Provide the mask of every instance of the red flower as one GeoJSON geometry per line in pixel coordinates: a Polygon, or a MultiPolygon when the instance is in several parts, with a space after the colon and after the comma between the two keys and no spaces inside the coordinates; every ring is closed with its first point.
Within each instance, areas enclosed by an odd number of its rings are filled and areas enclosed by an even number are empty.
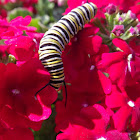
{"type": "Polygon", "coordinates": [[[20,127],[22,128],[19,127],[11,129],[6,129],[2,128],[4,132],[3,133],[1,129],[0,139],[3,140],[10,140],[8,139],[13,140],[19,139],[22,140],[26,140],[24,139],[29,140],[34,140],[34,137],[32,131],[26,128],[24,128],[20,127]]]}
{"type": "Polygon", "coordinates": [[[108,107],[112,109],[112,110],[116,112],[111,115],[112,116],[114,121],[114,125],[115,129],[116,129],[120,131],[126,131],[126,129],[129,129],[133,131],[138,131],[140,128],[140,120],[139,122],[140,114],[140,110],[139,112],[140,104],[140,94],[139,96],[140,89],[140,85],[137,83],[133,83],[133,85],[126,85],[128,86],[124,87],[124,91],[122,92],[119,90],[118,89],[116,85],[112,85],[112,91],[110,95],[106,95],[105,102],[107,106],[108,107]]]}
{"type": "Polygon", "coordinates": [[[8,2],[13,3],[14,3],[18,0],[3,0],[2,3],[5,4],[10,3],[8,2]]]}
{"type": "Polygon", "coordinates": [[[137,98],[135,102],[131,101],[131,100],[126,103],[126,105],[122,106],[113,116],[115,128],[119,130],[120,131],[125,131],[128,127],[129,125],[129,129],[132,131],[138,131],[140,128],[140,119],[139,121],[140,115],[140,110],[139,112],[140,104],[140,98],[137,98]],[[131,122],[130,120],[131,118],[131,122]]]}
{"type": "Polygon", "coordinates": [[[0,37],[3,39],[7,39],[19,36],[23,34],[23,30],[30,31],[35,31],[36,29],[35,27],[27,26],[31,21],[31,17],[29,16],[27,16],[24,18],[20,16],[10,21],[9,23],[5,20],[0,20],[0,37]]]}
{"type": "MultiPolygon", "coordinates": [[[[108,94],[111,90],[111,84],[109,80],[99,71],[96,68],[96,64],[99,60],[103,51],[104,50],[108,52],[108,49],[105,48],[105,45],[102,45],[102,41],[101,37],[97,36],[94,35],[93,32],[97,33],[98,29],[91,26],[88,26],[88,27],[84,29],[75,36],[66,48],[62,56],[64,64],[65,80],[66,84],[69,83],[67,86],[67,95],[68,93],[67,102],[65,99],[65,94],[64,95],[64,100],[61,102],[57,102],[56,107],[57,114],[56,119],[56,125],[57,123],[56,130],[58,131],[67,127],[69,123],[76,124],[89,128],[93,128],[95,124],[91,122],[91,120],[81,116],[81,109],[88,106],[93,105],[97,102],[103,100],[105,96],[104,91],[108,94]],[[104,81],[106,81],[106,85],[105,86],[104,81]],[[66,109],[65,106],[65,101],[66,103],[66,109]]],[[[65,93],[65,89],[63,92],[65,93]]]]}
{"type": "Polygon", "coordinates": [[[135,57],[134,52],[128,45],[125,41],[116,38],[116,39],[113,40],[114,45],[121,49],[121,51],[112,53],[103,53],[102,55],[102,59],[97,67],[103,69],[103,71],[107,72],[109,75],[110,80],[111,78],[112,83],[116,83],[120,88],[124,86],[126,83],[127,79],[129,79],[134,78],[134,77],[136,73],[135,67],[138,67],[138,63],[136,63],[137,57],[135,57]]]}
{"type": "Polygon", "coordinates": [[[70,140],[75,140],[79,139],[86,140],[92,139],[93,140],[107,140],[105,139],[110,140],[130,140],[128,133],[122,133],[116,130],[107,131],[106,134],[102,135],[98,135],[94,132],[81,126],[72,125],[71,127],[70,125],[68,129],[63,132],[65,133],[61,133],[57,135],[56,140],[65,140],[63,139],[70,140]]]}
{"type": "Polygon", "coordinates": [[[120,37],[119,36],[124,33],[124,25],[115,25],[112,31],[110,32],[113,32],[116,36],[120,37]]]}
{"type": "Polygon", "coordinates": [[[123,132],[125,133],[122,133],[116,130],[110,130],[112,131],[108,131],[106,134],[105,138],[107,138],[107,140],[113,140],[111,139],[116,140],[130,140],[129,135],[130,134],[123,132]]]}
{"type": "Polygon", "coordinates": [[[5,9],[1,8],[0,9],[0,19],[6,18],[7,16],[7,11],[5,9]]]}
{"type": "Polygon", "coordinates": [[[20,139],[21,140],[26,140],[24,139],[29,140],[34,140],[34,137],[32,131],[26,128],[21,128],[23,127],[19,128],[15,128],[10,130],[6,130],[6,131],[2,136],[1,134],[0,139],[7,140],[11,139],[12,140],[20,139]]]}
{"type": "Polygon", "coordinates": [[[116,11],[116,6],[113,4],[109,4],[105,9],[108,14],[110,14],[110,15],[115,13],[116,11]]]}
{"type": "Polygon", "coordinates": [[[21,114],[29,119],[33,121],[38,121],[43,120],[49,117],[51,113],[51,104],[56,100],[57,96],[56,90],[49,86],[41,92],[40,93],[37,97],[38,97],[38,100],[35,99],[35,93],[41,88],[49,82],[50,77],[48,72],[44,71],[44,69],[41,63],[38,59],[32,59],[26,63],[19,67],[18,67],[14,64],[10,63],[5,66],[6,65],[1,65],[2,73],[1,71],[0,90],[0,100],[1,106],[6,105],[11,108],[16,112],[21,114]]]}
{"type": "MultiPolygon", "coordinates": [[[[106,88],[104,85],[104,91],[107,93],[109,93],[111,89],[110,84],[110,82],[108,82],[106,77],[103,74],[102,76],[100,71],[98,74],[96,70],[92,70],[94,71],[88,73],[88,72],[85,71],[82,75],[85,75],[84,79],[84,81],[78,81],[80,77],[80,73],[78,79],[75,79],[75,82],[71,82],[71,85],[68,85],[67,88],[67,100],[65,100],[66,99],[65,94],[65,90],[63,90],[63,98],[64,100],[62,102],[57,102],[56,105],[56,109],[57,113],[56,118],[56,129],[57,133],[60,129],[64,129],[69,126],[68,125],[69,123],[73,124],[77,124],[88,128],[93,130],[94,124],[89,117],[86,118],[85,116],[86,114],[84,110],[85,107],[89,107],[94,104],[103,100],[104,100],[104,94],[100,81],[101,79],[102,83],[105,81],[106,81],[106,88]],[[66,102],[66,106],[65,108],[65,104],[66,102]],[[85,81],[86,79],[87,79],[87,81],[85,81]],[[89,77],[91,78],[87,78],[88,77],[89,77]],[[99,77],[98,75],[99,73],[99,77]],[[88,84],[87,83],[88,80],[88,84]]],[[[93,110],[91,111],[88,112],[94,112],[95,114],[95,110],[93,110]]]]}
{"type": "Polygon", "coordinates": [[[6,53],[8,49],[8,46],[6,45],[0,45],[0,56],[4,57],[5,55],[6,57],[6,53]]]}
{"type": "Polygon", "coordinates": [[[137,17],[140,21],[140,9],[139,0],[136,0],[135,3],[136,4],[131,7],[131,11],[136,14],[137,17]]]}
{"type": "Polygon", "coordinates": [[[13,55],[15,56],[15,57],[18,61],[22,61],[24,62],[30,59],[34,56],[35,52],[34,51],[36,48],[36,44],[33,40],[33,39],[27,36],[20,36],[16,38],[10,39],[4,42],[8,45],[9,50],[8,52],[13,55]]]}
{"type": "Polygon", "coordinates": [[[20,0],[25,4],[30,5],[35,4],[39,1],[37,0],[20,0]]]}
{"type": "MultiPolygon", "coordinates": [[[[57,102],[56,105],[56,109],[57,113],[55,121],[56,121],[56,131],[59,132],[61,128],[62,129],[66,129],[68,127],[69,123],[73,124],[77,124],[85,127],[93,130],[94,124],[91,119],[92,118],[85,117],[84,108],[90,107],[89,108],[97,102],[102,100],[104,97],[101,93],[97,92],[96,91],[93,95],[93,92],[80,92],[80,93],[73,91],[71,87],[68,87],[67,90],[68,95],[67,100],[68,101],[64,100],[61,102],[57,102]],[[66,108],[65,105],[65,101],[66,103],[66,108]]],[[[91,112],[93,111],[95,113],[96,110],[93,109],[91,112]]],[[[64,98],[65,100],[65,95],[64,98]]]]}
{"type": "MultiPolygon", "coordinates": [[[[110,3],[115,5],[119,7],[119,9],[123,11],[123,12],[127,12],[130,8],[131,7],[135,5],[136,7],[136,2],[134,0],[130,0],[126,1],[129,3],[127,5],[125,0],[99,0],[101,1],[95,0],[87,0],[89,1],[88,2],[92,2],[93,3],[97,6],[98,10],[96,16],[97,17],[101,18],[99,17],[105,18],[104,14],[106,11],[105,9],[110,3]]],[[[77,0],[76,2],[72,0],[68,0],[68,8],[66,10],[65,14],[66,14],[72,10],[72,9],[78,7],[76,6],[80,6],[85,3],[88,1],[85,0],[77,0]]]]}
{"type": "Polygon", "coordinates": [[[11,108],[12,107],[5,105],[7,106],[3,106],[1,109],[0,113],[1,123],[2,123],[4,128],[8,130],[9,129],[17,128],[18,127],[25,128],[29,129],[27,128],[31,128],[36,131],[37,131],[41,128],[42,122],[43,121],[39,121],[37,122],[33,120],[31,120],[27,117],[26,117],[23,115],[19,113],[15,112],[15,110],[11,108]]]}
{"type": "Polygon", "coordinates": [[[58,134],[56,139],[59,140],[67,139],[68,140],[74,140],[81,139],[86,140],[90,139],[95,140],[106,139],[113,140],[111,139],[116,140],[120,139],[123,140],[130,140],[127,133],[122,133],[116,130],[107,130],[107,126],[109,125],[110,118],[106,110],[100,105],[95,104],[94,106],[90,106],[88,107],[82,108],[81,113],[84,117],[85,118],[92,119],[92,122],[87,123],[90,125],[92,124],[90,123],[94,123],[94,127],[91,129],[89,129],[80,125],[75,125],[70,123],[68,127],[65,129],[60,130],[64,133],[62,133],[58,134]]]}
{"type": "Polygon", "coordinates": [[[66,80],[66,82],[71,83],[72,86],[71,87],[73,90],[75,87],[75,91],[78,92],[82,91],[89,92],[93,92],[95,89],[92,88],[92,85],[97,85],[101,82],[97,83],[98,79],[98,77],[96,69],[96,64],[99,60],[101,56],[102,50],[107,51],[108,53],[108,49],[105,49],[105,45],[102,45],[102,41],[101,37],[95,35],[92,33],[97,33],[98,29],[93,26],[90,25],[88,26],[77,34],[77,36],[75,36],[66,48],[62,56],[63,61],[65,70],[64,69],[66,80]],[[97,79],[97,80],[95,80],[93,79],[97,79]]]}
{"type": "Polygon", "coordinates": [[[105,128],[109,121],[109,117],[106,113],[104,108],[101,106],[96,104],[93,106],[86,107],[81,108],[81,110],[79,116],[75,117],[75,121],[71,126],[71,123],[69,123],[69,125],[66,129],[62,128],[61,131],[64,132],[62,135],[61,134],[59,139],[59,134],[56,138],[61,140],[63,136],[67,137],[68,140],[72,140],[80,139],[80,137],[81,137],[86,140],[88,135],[88,138],[90,138],[94,139],[105,133],[105,128]],[[85,125],[87,126],[80,125],[83,123],[87,124],[85,125]],[[90,128],[88,127],[91,126],[90,128]],[[80,117],[81,115],[81,119],[80,117]]]}
{"type": "Polygon", "coordinates": [[[118,90],[117,86],[116,85],[112,85],[111,91],[109,95],[108,93],[105,98],[105,103],[107,106],[107,107],[111,108],[115,109],[113,108],[118,108],[126,104],[126,103],[128,99],[124,96],[126,94],[118,90]]]}
{"type": "Polygon", "coordinates": [[[89,58],[87,53],[83,50],[81,44],[80,46],[76,43],[71,46],[69,46],[68,50],[65,51],[62,57],[63,59],[65,71],[66,82],[71,83],[71,88],[77,92],[92,92],[96,90],[97,89],[93,89],[92,85],[100,85],[100,82],[98,82],[98,77],[95,64],[92,64],[91,59],[92,58],[89,58]],[[68,52],[69,50],[69,54],[68,52]],[[94,80],[95,79],[97,80],[94,80]]]}
{"type": "Polygon", "coordinates": [[[7,106],[4,106],[0,111],[0,120],[1,118],[0,125],[0,139],[9,140],[9,139],[13,140],[18,139],[25,140],[23,139],[32,140],[34,139],[32,131],[28,129],[30,128],[35,129],[33,130],[38,131],[41,127],[42,121],[38,122],[35,122],[31,121],[27,118],[18,113],[17,113],[13,110],[7,106]]]}
{"type": "Polygon", "coordinates": [[[20,16],[18,16],[18,17],[12,20],[11,20],[9,24],[11,25],[9,26],[14,26],[19,29],[22,30],[30,31],[34,31],[37,29],[34,27],[28,26],[28,27],[26,26],[30,24],[31,20],[31,16],[27,16],[24,18],[20,16]]]}
{"type": "Polygon", "coordinates": [[[26,30],[26,34],[30,37],[34,39],[34,40],[37,44],[38,46],[40,42],[40,41],[42,38],[44,34],[44,33],[33,32],[27,31],[26,30]]]}
{"type": "Polygon", "coordinates": [[[38,57],[38,52],[40,41],[42,38],[44,34],[44,33],[33,32],[27,31],[26,30],[26,34],[30,37],[32,38],[36,45],[35,44],[34,53],[35,57],[38,57]]]}
{"type": "Polygon", "coordinates": [[[140,54],[140,46],[139,39],[137,38],[132,39],[129,43],[129,46],[133,49],[136,55],[139,56],[140,54]]]}

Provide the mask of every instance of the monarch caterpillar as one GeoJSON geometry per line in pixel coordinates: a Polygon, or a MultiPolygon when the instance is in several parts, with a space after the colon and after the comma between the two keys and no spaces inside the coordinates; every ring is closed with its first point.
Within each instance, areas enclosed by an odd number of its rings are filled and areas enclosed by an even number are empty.
{"type": "Polygon", "coordinates": [[[40,42],[39,53],[39,58],[44,66],[48,71],[50,74],[50,82],[37,92],[35,96],[36,96],[38,92],[39,92],[47,86],[50,85],[56,89],[57,91],[63,82],[65,86],[64,77],[64,72],[63,63],[61,57],[62,52],[65,48],[65,44],[66,45],[70,42],[71,38],[77,34],[79,30],[81,30],[83,29],[85,24],[89,22],[95,15],[97,11],[97,7],[93,3],[89,2],[91,3],[86,3],[81,6],[79,6],[76,8],[72,10],[68,14],[64,16],[46,32],[40,42]]]}

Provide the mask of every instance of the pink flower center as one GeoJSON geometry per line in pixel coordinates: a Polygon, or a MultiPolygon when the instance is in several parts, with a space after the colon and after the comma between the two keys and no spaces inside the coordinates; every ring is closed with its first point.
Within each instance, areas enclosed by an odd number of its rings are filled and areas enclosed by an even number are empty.
{"type": "Polygon", "coordinates": [[[83,105],[83,107],[88,107],[88,105],[89,104],[85,103],[81,105],[83,105]]]}
{"type": "Polygon", "coordinates": [[[14,95],[20,94],[20,91],[17,89],[13,89],[12,92],[14,95]]]}
{"type": "Polygon", "coordinates": [[[112,31],[116,36],[119,36],[125,32],[124,29],[124,25],[115,25],[112,31]]]}
{"type": "Polygon", "coordinates": [[[90,70],[94,70],[95,66],[93,65],[91,65],[90,70]]]}

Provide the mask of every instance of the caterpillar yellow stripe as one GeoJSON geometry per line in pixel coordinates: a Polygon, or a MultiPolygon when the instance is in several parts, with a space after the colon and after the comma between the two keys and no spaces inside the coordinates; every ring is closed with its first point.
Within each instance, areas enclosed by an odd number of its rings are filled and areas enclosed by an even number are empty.
{"type": "Polygon", "coordinates": [[[40,42],[39,53],[39,58],[44,66],[48,71],[50,74],[51,78],[49,84],[49,85],[53,86],[57,91],[61,85],[64,81],[64,72],[63,63],[61,57],[62,52],[65,48],[65,45],[67,45],[72,37],[76,35],[78,32],[78,31],[83,29],[84,25],[90,21],[95,15],[97,11],[97,9],[96,5],[91,2],[90,3],[86,3],[81,6],[79,6],[70,12],[59,20],[58,23],[54,24],[51,29],[46,32],[40,42]]]}

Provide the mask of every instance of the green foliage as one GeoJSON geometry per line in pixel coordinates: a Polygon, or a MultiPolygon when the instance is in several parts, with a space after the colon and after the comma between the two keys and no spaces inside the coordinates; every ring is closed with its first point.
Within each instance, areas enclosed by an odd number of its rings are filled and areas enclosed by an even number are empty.
{"type": "Polygon", "coordinates": [[[66,7],[59,7],[53,3],[51,3],[47,0],[39,0],[37,5],[35,6],[38,14],[37,17],[38,18],[39,18],[41,23],[49,28],[62,17],[62,13],[65,11],[66,7]]]}
{"type": "Polygon", "coordinates": [[[39,0],[37,5],[35,6],[38,14],[38,16],[42,23],[47,26],[48,24],[55,21],[54,17],[53,16],[53,10],[55,6],[55,4],[53,3],[51,3],[47,0],[39,0]]]}
{"type": "Polygon", "coordinates": [[[25,8],[21,7],[22,5],[22,3],[18,2],[20,3],[9,3],[4,7],[8,12],[8,19],[9,21],[19,16],[26,17],[24,16],[30,15],[32,18],[32,20],[29,26],[32,26],[37,28],[37,32],[43,32],[43,33],[49,29],[47,28],[49,28],[62,17],[62,13],[65,11],[66,7],[59,7],[53,3],[52,3],[47,0],[39,0],[37,4],[35,6],[34,4],[36,11],[36,13],[33,13],[29,11],[25,8]]]}
{"type": "Polygon", "coordinates": [[[10,11],[18,7],[22,7],[22,2],[18,1],[19,2],[13,3],[9,2],[8,4],[4,5],[4,8],[8,11],[10,11]]]}
{"type": "Polygon", "coordinates": [[[37,13],[41,16],[46,15],[44,14],[49,14],[47,15],[52,16],[52,14],[55,4],[53,3],[51,3],[47,0],[39,0],[37,5],[35,6],[37,10],[37,13]]]}
{"type": "Polygon", "coordinates": [[[45,26],[41,23],[39,18],[32,18],[32,19],[29,25],[30,26],[36,27],[38,29],[35,31],[40,32],[46,32],[44,31],[48,30],[46,26],[45,26]]]}
{"type": "Polygon", "coordinates": [[[39,131],[33,131],[35,139],[36,140],[55,140],[56,138],[57,133],[54,131],[55,127],[55,121],[54,121],[56,114],[55,107],[52,103],[52,113],[50,117],[46,120],[43,122],[42,127],[39,131]]]}
{"type": "Polygon", "coordinates": [[[16,8],[8,12],[8,19],[9,21],[19,16],[20,16],[24,17],[28,15],[33,16],[33,13],[24,8],[19,7],[17,8],[16,8]]]}
{"type": "Polygon", "coordinates": [[[0,45],[5,44],[3,39],[0,40],[0,45]]]}

